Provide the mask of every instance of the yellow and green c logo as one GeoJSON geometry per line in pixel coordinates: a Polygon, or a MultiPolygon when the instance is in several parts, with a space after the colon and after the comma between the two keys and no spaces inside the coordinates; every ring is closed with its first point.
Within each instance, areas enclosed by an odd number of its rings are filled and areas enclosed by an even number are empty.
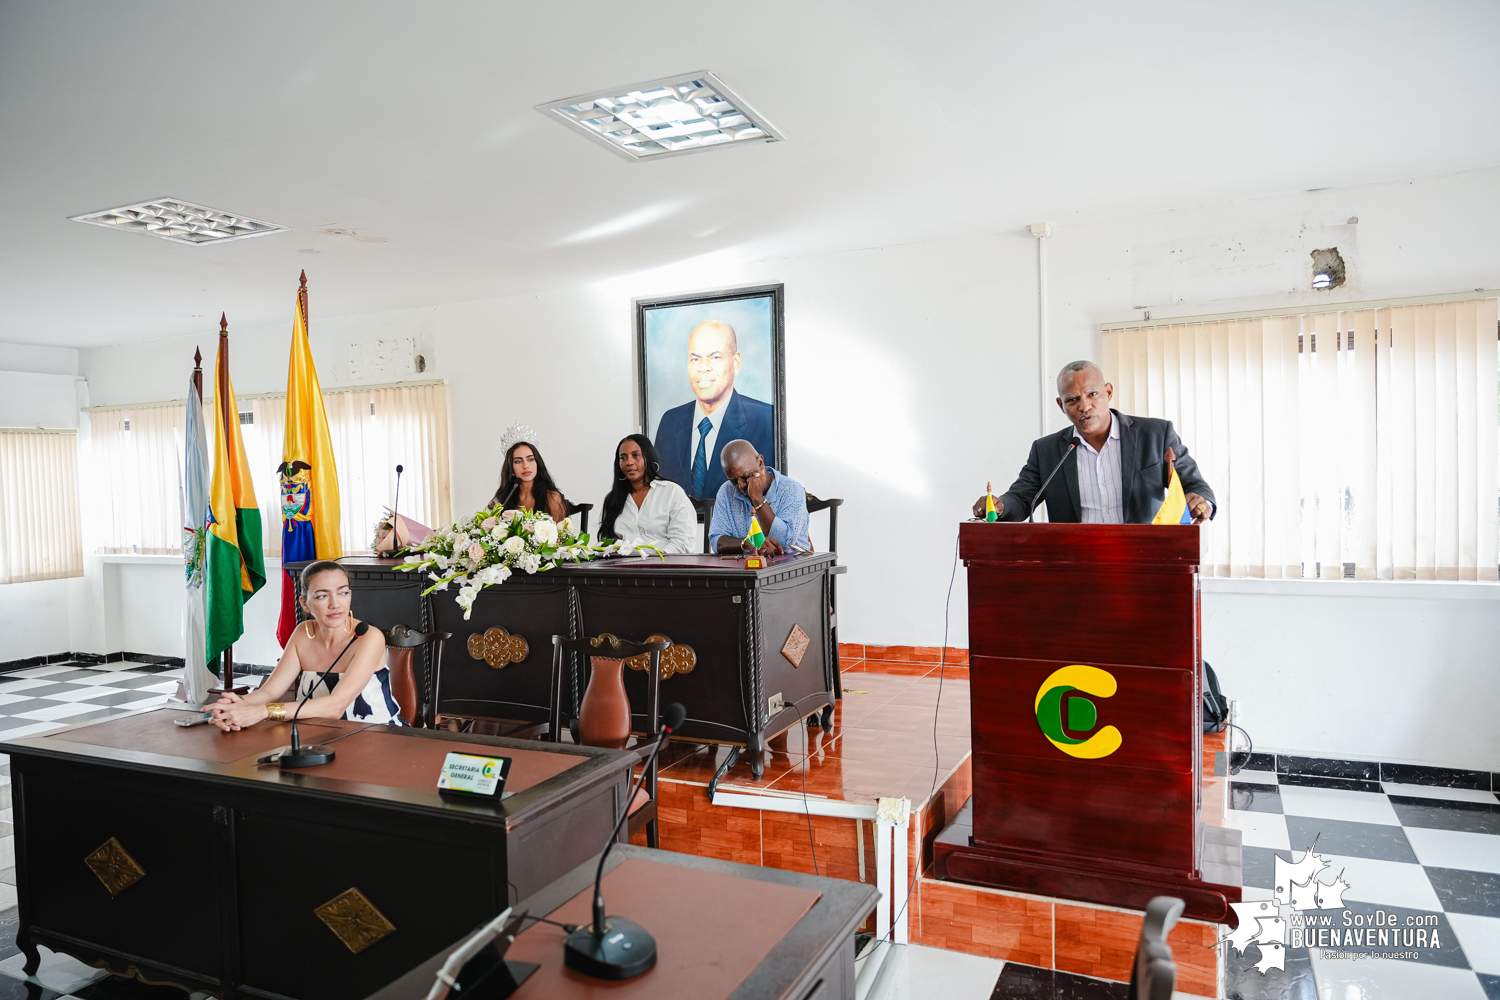
{"type": "Polygon", "coordinates": [[[1069,697],[1074,691],[1098,697],[1112,697],[1117,689],[1117,682],[1111,674],[1099,668],[1085,665],[1070,665],[1055,671],[1046,678],[1038,690],[1035,703],[1036,718],[1045,737],[1058,749],[1071,756],[1086,759],[1103,758],[1115,752],[1123,742],[1118,729],[1111,724],[1083,738],[1070,736],[1068,731],[1086,732],[1094,727],[1097,721],[1097,709],[1093,702],[1080,695],[1069,697]],[[1063,722],[1063,704],[1067,701],[1067,726],[1063,722]]]}
{"type": "Polygon", "coordinates": [[[496,765],[492,762],[486,762],[482,767],[481,773],[483,778],[493,778],[496,774],[496,765]]]}

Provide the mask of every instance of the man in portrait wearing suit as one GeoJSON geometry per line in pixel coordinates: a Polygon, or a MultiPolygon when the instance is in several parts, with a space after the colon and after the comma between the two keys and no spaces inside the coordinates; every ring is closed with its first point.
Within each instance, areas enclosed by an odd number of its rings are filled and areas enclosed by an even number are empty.
{"type": "Polygon", "coordinates": [[[743,395],[734,390],[734,381],[741,364],[736,333],[729,324],[716,320],[707,320],[694,327],[688,340],[688,378],[697,399],[673,408],[662,415],[654,440],[663,476],[678,483],[693,499],[713,498],[726,479],[718,457],[718,443],[740,439],[749,440],[760,454],[774,455],[774,406],[743,395]]]}
{"type": "MultiPolygon", "coordinates": [[[[1058,405],[1068,417],[1072,426],[1033,441],[1028,460],[1009,490],[995,500],[1000,521],[1025,521],[1034,505],[1045,499],[1050,522],[1097,523],[1150,523],[1166,497],[1170,480],[1169,463],[1175,463],[1192,521],[1197,525],[1215,516],[1215,497],[1169,420],[1121,414],[1108,406],[1114,390],[1093,361],[1072,361],[1058,374],[1058,405]],[[1039,496],[1044,481],[1061,462],[1061,468],[1039,496]],[[1070,457],[1069,444],[1077,445],[1070,457]]],[[[974,517],[986,517],[986,497],[981,496],[973,506],[974,517]]]]}

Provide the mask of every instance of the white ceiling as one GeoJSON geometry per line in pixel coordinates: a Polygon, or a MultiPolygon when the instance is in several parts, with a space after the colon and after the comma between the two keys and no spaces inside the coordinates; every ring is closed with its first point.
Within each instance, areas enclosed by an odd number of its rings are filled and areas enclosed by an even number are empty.
{"type": "Polygon", "coordinates": [[[732,4],[271,2],[246,3],[0,1],[0,341],[81,347],[151,339],[214,328],[221,309],[239,326],[285,321],[299,268],[308,268],[314,314],[343,315],[493,297],[585,282],[713,252],[759,259],[1105,217],[1261,195],[1500,164],[1500,77],[1493,71],[1500,2],[1253,3],[815,2],[732,4]],[[715,72],[788,136],[788,141],[631,164],[532,109],[540,102],[700,68],[715,72]],[[295,231],[213,246],[188,246],[66,221],[68,216],[162,196],[175,197],[291,227],[295,231]]]}

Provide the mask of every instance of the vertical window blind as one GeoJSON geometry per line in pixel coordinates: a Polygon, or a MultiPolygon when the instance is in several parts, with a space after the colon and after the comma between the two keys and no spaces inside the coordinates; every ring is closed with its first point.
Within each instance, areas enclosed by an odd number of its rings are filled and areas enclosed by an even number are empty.
{"type": "Polygon", "coordinates": [[[1104,331],[1104,372],[1114,386],[1117,410],[1172,420],[1220,499],[1218,516],[1203,536],[1203,571],[1214,576],[1447,580],[1496,580],[1500,529],[1500,485],[1497,481],[1500,359],[1496,298],[1123,328],[1104,331]]]}
{"type": "Polygon", "coordinates": [[[83,576],[83,566],[78,499],[77,439],[75,431],[5,430],[0,431],[0,584],[83,576]]]}
{"type": "MultiPolygon", "coordinates": [[[[346,554],[370,551],[375,521],[395,497],[395,464],[403,464],[400,504],[402,513],[430,526],[451,522],[446,387],[440,384],[327,391],[323,395],[337,466],[341,504],[341,537],[346,554]]],[[[185,403],[156,406],[102,409],[92,412],[94,470],[102,485],[96,516],[101,527],[100,552],[180,552],[182,530],[180,493],[185,403]]],[[[262,520],[264,553],[280,555],[281,515],[277,470],[283,451],[286,401],[284,396],[238,398],[240,427],[262,520]]],[[[216,429],[211,398],[205,401],[209,446],[213,453],[216,429]]]]}

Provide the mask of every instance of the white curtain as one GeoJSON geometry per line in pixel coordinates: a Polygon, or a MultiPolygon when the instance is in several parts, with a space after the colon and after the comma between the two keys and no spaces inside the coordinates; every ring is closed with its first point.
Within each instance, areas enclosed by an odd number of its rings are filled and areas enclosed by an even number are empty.
{"type": "Polygon", "coordinates": [[[451,523],[446,386],[439,384],[324,393],[324,399],[339,476],[343,539],[346,552],[370,551],[377,519],[396,499],[396,464],[403,465],[399,504],[401,513],[431,528],[451,523]]]}
{"type": "Polygon", "coordinates": [[[90,516],[97,528],[98,551],[106,553],[168,554],[181,551],[180,495],[185,413],[185,404],[99,410],[90,413],[94,480],[109,487],[91,498],[90,516]]]}
{"type": "MultiPolygon", "coordinates": [[[[395,500],[395,464],[403,464],[400,511],[429,527],[451,523],[446,386],[433,384],[323,393],[341,491],[342,537],[345,553],[369,552],[376,518],[395,500]]],[[[179,495],[186,404],[92,410],[93,472],[102,488],[94,503],[103,552],[168,553],[181,551],[179,495]]],[[[240,426],[262,522],[264,554],[280,556],[281,516],[277,470],[283,453],[286,403],[285,396],[238,398],[240,426]]],[[[210,448],[214,448],[217,423],[205,418],[210,448]]],[[[205,404],[206,413],[212,416],[212,397],[205,404]]]]}
{"type": "Polygon", "coordinates": [[[69,431],[0,430],[0,584],[83,576],[83,568],[78,497],[78,464],[76,432],[69,431]]]}
{"type": "Polygon", "coordinates": [[[1378,579],[1497,579],[1497,549],[1497,372],[1497,299],[1139,327],[1105,331],[1104,369],[1121,412],[1172,419],[1218,497],[1219,516],[1203,534],[1203,572],[1218,576],[1303,577],[1378,579]]]}

